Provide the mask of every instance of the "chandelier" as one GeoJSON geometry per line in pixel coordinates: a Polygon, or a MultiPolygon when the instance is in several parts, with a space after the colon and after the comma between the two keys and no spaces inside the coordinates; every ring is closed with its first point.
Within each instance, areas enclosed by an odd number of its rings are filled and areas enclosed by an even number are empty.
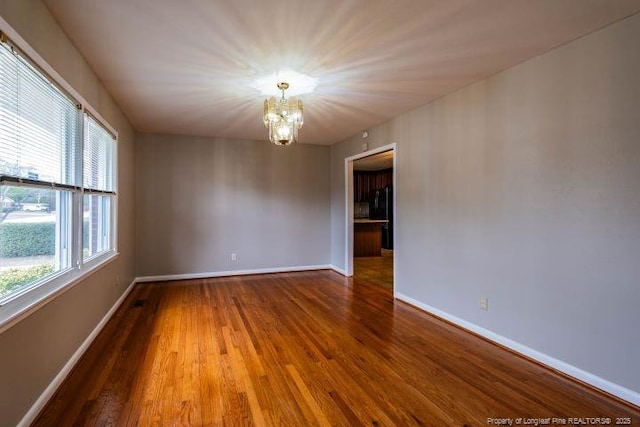
{"type": "Polygon", "coordinates": [[[288,82],[281,82],[276,85],[282,91],[282,95],[279,100],[272,96],[264,101],[264,108],[263,121],[269,132],[269,137],[270,141],[277,145],[290,145],[298,139],[298,130],[303,126],[303,105],[302,101],[293,96],[288,99],[285,98],[285,90],[289,88],[288,82]]]}

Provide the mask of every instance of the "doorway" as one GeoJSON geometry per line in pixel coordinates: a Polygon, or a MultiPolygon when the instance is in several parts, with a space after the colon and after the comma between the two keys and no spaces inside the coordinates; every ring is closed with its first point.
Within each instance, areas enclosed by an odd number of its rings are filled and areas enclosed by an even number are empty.
{"type": "Polygon", "coordinates": [[[396,144],[391,144],[360,154],[345,159],[345,182],[346,224],[345,269],[347,276],[362,280],[374,285],[391,290],[395,294],[395,282],[396,224],[396,144]]]}

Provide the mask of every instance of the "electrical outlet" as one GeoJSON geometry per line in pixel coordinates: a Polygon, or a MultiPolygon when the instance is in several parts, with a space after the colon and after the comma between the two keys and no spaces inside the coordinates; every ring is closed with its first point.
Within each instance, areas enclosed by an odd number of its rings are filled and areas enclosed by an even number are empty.
{"type": "Polygon", "coordinates": [[[488,298],[486,297],[481,297],[479,300],[479,305],[480,309],[485,310],[483,311],[488,311],[488,298]]]}
{"type": "Polygon", "coordinates": [[[237,254],[235,253],[231,253],[231,261],[237,261],[237,254]]]}

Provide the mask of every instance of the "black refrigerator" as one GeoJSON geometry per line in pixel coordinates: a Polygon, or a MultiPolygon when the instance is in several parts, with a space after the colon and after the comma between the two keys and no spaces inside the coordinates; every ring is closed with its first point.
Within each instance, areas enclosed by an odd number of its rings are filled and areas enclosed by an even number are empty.
{"type": "Polygon", "coordinates": [[[371,192],[369,203],[369,211],[371,219],[377,219],[388,220],[388,222],[382,224],[382,248],[393,250],[393,190],[391,185],[371,192]]]}

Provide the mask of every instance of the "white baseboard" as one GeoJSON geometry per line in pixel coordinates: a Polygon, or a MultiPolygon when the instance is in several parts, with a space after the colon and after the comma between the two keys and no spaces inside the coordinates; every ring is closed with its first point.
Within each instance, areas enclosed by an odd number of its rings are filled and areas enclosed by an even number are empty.
{"type": "Polygon", "coordinates": [[[281,273],[301,271],[324,270],[334,268],[330,265],[326,264],[322,265],[299,266],[243,270],[236,270],[212,272],[168,275],[148,276],[136,277],[136,283],[177,280],[200,279],[243,275],[281,273]]]}
{"type": "Polygon", "coordinates": [[[336,272],[346,277],[347,275],[348,277],[346,270],[345,270],[334,265],[330,265],[330,269],[334,270],[336,272]]]}
{"type": "Polygon", "coordinates": [[[489,340],[508,348],[513,351],[536,361],[542,364],[617,397],[636,406],[640,406],[640,393],[631,390],[557,359],[486,329],[416,300],[401,293],[396,293],[396,298],[409,304],[424,310],[438,317],[446,320],[458,326],[481,336],[489,340]]]}
{"type": "Polygon", "coordinates": [[[135,285],[135,279],[127,288],[88,336],[81,345],[74,353],[43,392],[18,424],[17,427],[27,427],[31,425],[45,406],[86,351],[94,340],[124,301],[135,285]]]}

